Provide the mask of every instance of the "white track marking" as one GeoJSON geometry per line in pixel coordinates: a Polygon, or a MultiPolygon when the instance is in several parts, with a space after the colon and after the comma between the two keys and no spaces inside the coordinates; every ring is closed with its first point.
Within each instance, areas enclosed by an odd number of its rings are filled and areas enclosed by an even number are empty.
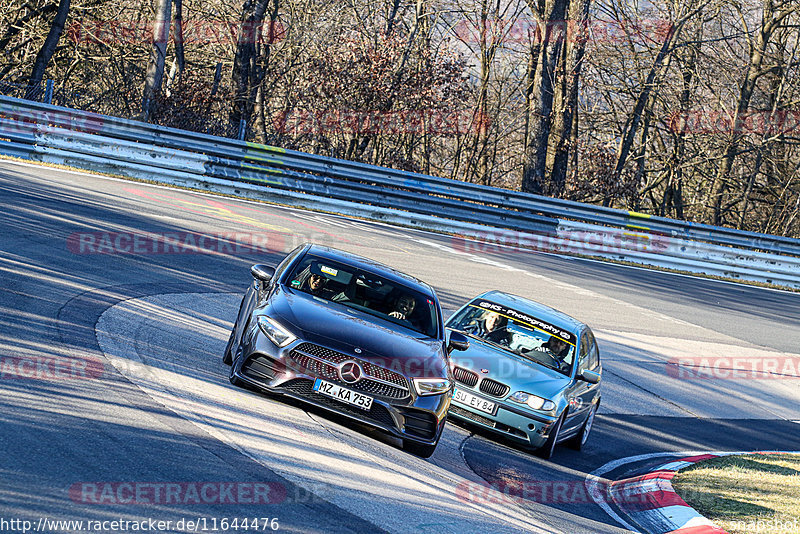
{"type": "MultiPolygon", "coordinates": [[[[166,185],[152,184],[101,175],[83,171],[69,170],[53,167],[47,167],[56,172],[125,183],[136,183],[143,187],[183,191],[188,194],[211,197],[219,199],[220,195],[196,191],[190,191],[166,185]]],[[[284,206],[240,198],[224,196],[227,200],[262,206],[268,206],[274,209],[295,213],[309,213],[311,210],[303,210],[293,207],[284,206]]],[[[795,294],[795,292],[787,290],[743,284],[733,281],[701,278],[710,282],[764,290],[795,294]]],[[[370,221],[370,224],[380,225],[390,228],[404,231],[433,236],[442,236],[442,233],[427,230],[407,228],[378,221],[370,221]]],[[[702,277],[665,271],[657,271],[644,267],[619,264],[611,264],[623,268],[658,272],[662,274],[686,278],[697,279],[702,277]]],[[[583,261],[610,265],[606,261],[595,259],[567,256],[546,252],[541,253],[579,261],[583,261]]],[[[39,164],[4,159],[0,158],[0,164],[4,164],[38,168],[44,166],[39,164]]],[[[319,214],[327,220],[332,218],[355,220],[346,216],[329,214],[319,214]]],[[[499,230],[497,228],[487,227],[487,231],[499,230]]],[[[514,248],[507,245],[498,244],[513,250],[514,248]]]]}
{"type": "MultiPolygon", "coordinates": [[[[481,531],[491,529],[497,532],[549,532],[553,529],[521,506],[496,503],[475,503],[459,498],[458,489],[462,483],[483,481],[465,465],[442,468],[437,465],[437,454],[429,461],[424,461],[370,437],[294,407],[230,386],[227,382],[227,370],[215,353],[221,353],[228,332],[218,318],[229,307],[234,308],[239,295],[199,294],[173,294],[127,300],[109,308],[96,323],[97,340],[107,357],[120,372],[149,395],[200,428],[296,484],[390,532],[414,531],[415,525],[436,524],[439,532],[481,531]],[[210,345],[218,345],[211,358],[207,356],[210,345]]],[[[458,433],[447,428],[441,446],[455,449],[458,433]]]]}

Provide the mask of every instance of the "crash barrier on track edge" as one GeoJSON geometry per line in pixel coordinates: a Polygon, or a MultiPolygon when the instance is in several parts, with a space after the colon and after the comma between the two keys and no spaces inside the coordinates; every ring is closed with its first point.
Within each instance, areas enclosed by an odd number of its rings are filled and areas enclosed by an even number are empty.
{"type": "Polygon", "coordinates": [[[67,166],[283,204],[450,233],[455,248],[475,254],[497,251],[536,251],[577,254],[705,274],[800,288],[800,240],[687,222],[402,171],[181,130],[30,101],[0,95],[0,154],[27,160],[67,166]]]}

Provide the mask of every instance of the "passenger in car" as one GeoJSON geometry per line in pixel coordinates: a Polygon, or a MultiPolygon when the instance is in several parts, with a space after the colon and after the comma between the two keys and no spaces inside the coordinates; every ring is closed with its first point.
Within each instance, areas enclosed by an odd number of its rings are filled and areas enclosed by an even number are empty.
{"type": "Polygon", "coordinates": [[[549,354],[554,358],[562,363],[569,353],[570,347],[568,343],[557,337],[551,336],[545,343],[540,346],[533,349],[533,351],[541,352],[545,352],[549,354]]]}
{"type": "Polygon", "coordinates": [[[349,284],[344,289],[344,290],[334,295],[330,300],[335,302],[355,304],[356,305],[365,307],[369,307],[369,302],[364,297],[363,292],[359,286],[357,278],[353,277],[349,284]]]}

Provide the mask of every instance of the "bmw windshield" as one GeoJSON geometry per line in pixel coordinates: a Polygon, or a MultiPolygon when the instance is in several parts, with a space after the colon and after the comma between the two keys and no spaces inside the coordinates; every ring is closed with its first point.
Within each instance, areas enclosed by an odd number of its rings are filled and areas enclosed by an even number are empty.
{"type": "Polygon", "coordinates": [[[489,344],[493,346],[554,370],[566,375],[570,374],[575,352],[576,337],[573,333],[513,309],[482,299],[477,299],[464,308],[448,321],[447,327],[489,344]]]}
{"type": "Polygon", "coordinates": [[[286,279],[288,286],[294,290],[303,292],[315,298],[337,303],[350,308],[355,309],[429,337],[437,337],[439,330],[438,312],[433,297],[368,271],[314,255],[306,255],[297,265],[286,279]]]}

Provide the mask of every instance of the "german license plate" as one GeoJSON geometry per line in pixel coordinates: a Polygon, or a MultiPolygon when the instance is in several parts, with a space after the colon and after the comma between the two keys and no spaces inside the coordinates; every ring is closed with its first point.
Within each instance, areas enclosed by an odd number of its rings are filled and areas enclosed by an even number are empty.
{"type": "Polygon", "coordinates": [[[481,398],[465,391],[456,388],[453,396],[453,400],[481,411],[492,415],[495,413],[496,405],[495,403],[481,398]]]}
{"type": "Polygon", "coordinates": [[[373,398],[352,390],[340,386],[320,379],[316,379],[313,388],[317,393],[331,397],[341,402],[353,405],[364,410],[370,410],[373,400],[373,398]]]}

